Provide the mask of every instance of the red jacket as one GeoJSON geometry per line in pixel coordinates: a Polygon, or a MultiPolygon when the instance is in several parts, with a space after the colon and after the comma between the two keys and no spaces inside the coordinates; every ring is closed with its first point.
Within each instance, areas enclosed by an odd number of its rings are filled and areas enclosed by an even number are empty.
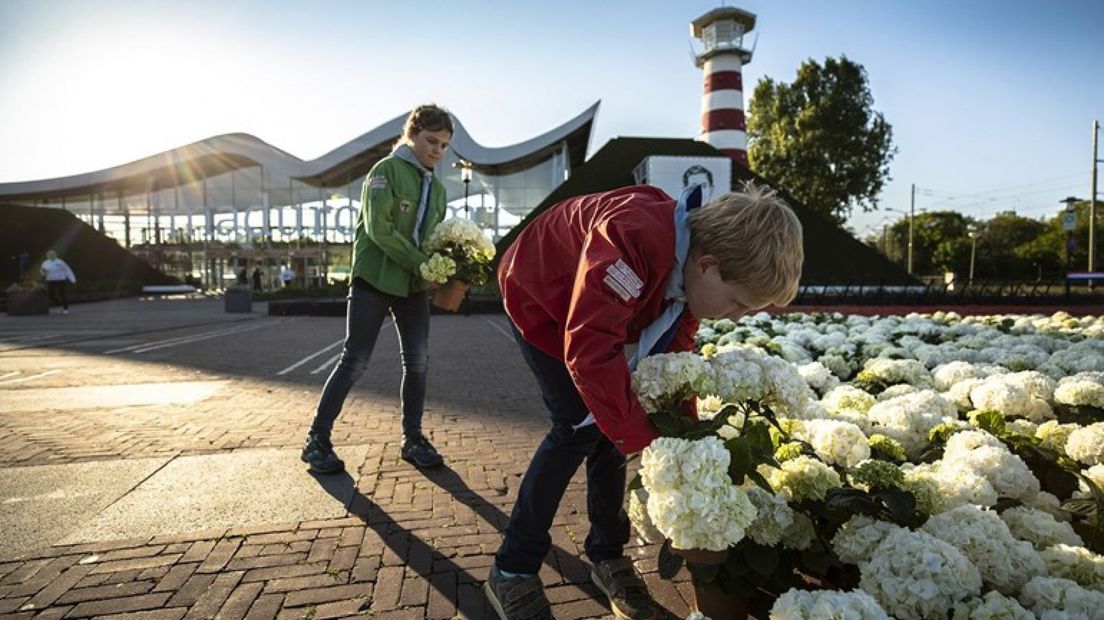
{"type": "MultiPolygon", "coordinates": [[[[533,220],[503,255],[497,275],[506,311],[526,341],[551,356],[564,361],[577,388],[601,430],[625,455],[642,449],[659,436],[633,392],[624,345],[637,342],[642,331],[660,315],[668,303],[664,298],[665,287],[675,261],[674,199],[652,186],[633,186],[608,192],[581,196],[558,203],[533,220]]],[[[668,351],[692,350],[698,322],[685,310],[668,351]]]]}

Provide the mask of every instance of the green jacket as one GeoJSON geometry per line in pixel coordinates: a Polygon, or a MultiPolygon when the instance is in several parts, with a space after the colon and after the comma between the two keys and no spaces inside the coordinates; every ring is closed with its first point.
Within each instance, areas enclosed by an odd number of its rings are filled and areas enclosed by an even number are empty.
{"type": "MultiPolygon", "coordinates": [[[[425,290],[427,285],[420,275],[418,267],[429,258],[416,244],[414,232],[422,186],[422,175],[433,173],[393,154],[382,159],[373,167],[364,181],[353,249],[352,276],[360,278],[382,292],[401,297],[425,290]]],[[[437,225],[444,219],[446,211],[446,193],[443,184],[433,175],[423,226],[422,238],[426,239],[437,225]]]]}

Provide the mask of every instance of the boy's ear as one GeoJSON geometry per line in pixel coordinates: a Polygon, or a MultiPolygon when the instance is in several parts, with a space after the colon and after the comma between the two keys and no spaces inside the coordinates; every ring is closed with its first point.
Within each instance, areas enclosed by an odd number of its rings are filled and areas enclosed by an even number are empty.
{"type": "Polygon", "coordinates": [[[695,254],[692,258],[699,272],[703,273],[711,267],[719,267],[719,261],[713,254],[695,254]]]}

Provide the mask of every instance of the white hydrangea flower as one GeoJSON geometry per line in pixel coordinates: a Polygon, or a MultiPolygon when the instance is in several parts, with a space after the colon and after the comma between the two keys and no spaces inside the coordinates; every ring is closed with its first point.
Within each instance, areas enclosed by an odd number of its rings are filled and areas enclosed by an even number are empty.
{"type": "MultiPolygon", "coordinates": [[[[1081,472],[1101,489],[1104,490],[1104,463],[1093,466],[1081,472]]],[[[1090,494],[1089,486],[1082,481],[1079,484],[1079,488],[1075,495],[1079,497],[1088,497],[1090,494]]]]}
{"type": "Polygon", "coordinates": [[[841,561],[857,565],[868,561],[872,558],[874,551],[891,533],[904,528],[888,522],[877,520],[865,515],[855,515],[842,525],[831,541],[832,548],[841,561]]]}
{"type": "Polygon", "coordinates": [[[830,464],[852,467],[870,457],[870,450],[864,433],[859,427],[846,421],[826,419],[805,421],[796,437],[809,443],[821,459],[830,464]]]}
{"type": "Polygon", "coordinates": [[[837,472],[822,462],[806,455],[802,455],[784,462],[779,469],[760,466],[760,472],[766,476],[770,486],[788,501],[823,500],[828,490],[842,486],[841,478],[837,472]]]}
{"type": "Polygon", "coordinates": [[[709,420],[713,419],[725,405],[724,401],[718,396],[714,395],[699,396],[696,401],[696,409],[699,419],[704,420],[709,420]]]}
{"type": "Polygon", "coordinates": [[[871,432],[883,434],[898,441],[903,446],[910,458],[914,458],[920,454],[928,444],[928,432],[942,422],[957,419],[957,407],[930,389],[890,399],[873,405],[867,412],[867,416],[872,422],[871,432]]]}
{"type": "Polygon", "coordinates": [[[941,391],[947,391],[954,385],[965,380],[978,377],[978,372],[972,363],[965,361],[954,361],[936,366],[931,372],[934,389],[941,391]]]}
{"type": "Polygon", "coordinates": [[[875,549],[872,559],[860,566],[860,587],[867,592],[889,613],[901,620],[920,620],[945,617],[946,612],[957,602],[980,595],[982,581],[978,569],[955,547],[926,533],[902,529],[892,533],[875,549]]]}
{"type": "Polygon", "coordinates": [[[877,400],[882,401],[891,399],[897,397],[918,392],[920,390],[911,384],[897,384],[887,388],[877,395],[877,400]]]}
{"type": "Polygon", "coordinates": [[[784,530],[782,541],[784,548],[792,550],[803,550],[808,549],[816,538],[816,534],[815,527],[811,520],[805,513],[798,511],[794,511],[793,516],[793,522],[784,530]]]}
{"type": "Polygon", "coordinates": [[[748,536],[757,543],[766,546],[777,546],[782,540],[784,531],[792,525],[794,520],[794,512],[788,505],[784,499],[755,486],[745,486],[745,490],[749,499],[756,510],[756,518],[747,529],[748,536]]]}
{"type": "Polygon", "coordinates": [[[647,513],[657,529],[678,549],[694,549],[723,550],[743,539],[747,528],[756,516],[755,509],[744,491],[732,483],[728,473],[730,454],[719,437],[709,437],[694,441],[677,438],[660,437],[642,451],[640,472],[644,488],[648,492],[647,513]]]}
{"type": "Polygon", "coordinates": [[[934,463],[904,468],[906,482],[910,491],[917,495],[918,504],[929,514],[938,514],[962,505],[995,506],[999,496],[987,479],[967,468],[944,465],[941,460],[934,463]],[[938,491],[933,497],[930,490],[932,484],[937,485],[938,491]]]}
{"type": "Polygon", "coordinates": [[[941,394],[955,404],[959,411],[964,412],[973,409],[973,403],[970,397],[970,393],[974,388],[983,383],[984,379],[976,378],[970,378],[958,382],[954,384],[946,391],[941,394]]]}
{"type": "Polygon", "coordinates": [[[1035,615],[1020,605],[1016,599],[1008,597],[997,591],[989,591],[981,598],[976,598],[956,604],[950,620],[1035,620],[1035,615]]]}
{"type": "Polygon", "coordinates": [[[1104,557],[1094,553],[1082,546],[1060,543],[1044,549],[1041,553],[1051,576],[1069,579],[1084,587],[1096,590],[1104,590],[1104,557]]]}
{"type": "Polygon", "coordinates": [[[1086,465],[1093,466],[1104,462],[1104,422],[1099,422],[1075,430],[1071,432],[1066,442],[1065,451],[1068,455],[1086,465]]]}
{"type": "Polygon", "coordinates": [[[1066,405],[1077,406],[1090,406],[1104,409],[1104,372],[1082,372],[1071,376],[1062,378],[1059,382],[1054,394],[1055,402],[1066,405]]]}
{"type": "Polygon", "coordinates": [[[814,361],[798,366],[798,370],[803,379],[814,389],[821,393],[824,393],[840,384],[840,380],[832,374],[831,370],[819,362],[814,361]]]}
{"type": "Polygon", "coordinates": [[[643,407],[648,411],[659,411],[667,407],[677,406],[679,402],[697,394],[712,394],[715,388],[715,380],[712,367],[703,357],[691,352],[679,352],[652,355],[642,359],[633,374],[633,388],[643,407]]]}
{"type": "Polygon", "coordinates": [[[454,260],[441,254],[433,253],[427,261],[419,266],[419,271],[422,278],[428,282],[439,284],[443,284],[448,281],[451,276],[456,273],[457,266],[454,260]]]}
{"type": "Polygon", "coordinates": [[[956,547],[978,568],[985,583],[1006,594],[1016,594],[1032,577],[1046,574],[1046,567],[1038,552],[1028,543],[1015,539],[1007,526],[995,512],[964,505],[932,517],[922,526],[922,530],[956,547]]]}
{"type": "Polygon", "coordinates": [[[793,588],[782,594],[775,602],[770,611],[769,620],[891,620],[883,608],[866,592],[859,590],[849,592],[824,590],[809,591],[793,588]]]}
{"type": "Polygon", "coordinates": [[[1019,601],[1026,607],[1030,609],[1040,618],[1045,620],[1066,618],[1071,619],[1077,618],[1100,619],[1104,610],[1104,594],[1085,589],[1070,579],[1040,576],[1034,578],[1025,585],[1019,596],[1019,601]],[[1063,613],[1066,615],[1058,615],[1054,612],[1063,613]]]}
{"type": "Polygon", "coordinates": [[[1042,510],[1028,506],[1019,506],[1005,510],[999,517],[1007,524],[1012,534],[1017,538],[1032,543],[1037,550],[1042,550],[1057,544],[1079,546],[1084,544],[1082,539],[1073,529],[1069,523],[1056,520],[1051,514],[1042,510]]]}
{"type": "Polygon", "coordinates": [[[832,414],[839,414],[845,411],[852,411],[860,413],[865,413],[878,401],[874,396],[865,391],[847,384],[843,384],[828,391],[821,400],[821,404],[832,414]]]}
{"type": "Polygon", "coordinates": [[[665,539],[663,535],[655,526],[647,512],[647,502],[648,494],[646,489],[635,489],[630,493],[628,515],[633,528],[642,539],[651,544],[662,543],[665,539]]]}
{"type": "Polygon", "coordinates": [[[963,431],[951,436],[946,447],[940,468],[946,468],[967,470],[986,479],[1000,496],[1025,500],[1035,496],[1040,490],[1039,481],[1020,457],[1012,453],[998,439],[982,431],[963,431]]]}
{"type": "Polygon", "coordinates": [[[1081,427],[1076,424],[1062,424],[1055,420],[1051,420],[1039,425],[1034,436],[1041,440],[1043,446],[1053,449],[1061,454],[1065,454],[1065,446],[1071,433],[1081,427]]]}
{"type": "Polygon", "coordinates": [[[894,384],[905,383],[922,388],[929,387],[933,385],[931,374],[923,364],[913,359],[895,359],[875,358],[867,360],[863,368],[863,373],[885,384],[894,384]]]}

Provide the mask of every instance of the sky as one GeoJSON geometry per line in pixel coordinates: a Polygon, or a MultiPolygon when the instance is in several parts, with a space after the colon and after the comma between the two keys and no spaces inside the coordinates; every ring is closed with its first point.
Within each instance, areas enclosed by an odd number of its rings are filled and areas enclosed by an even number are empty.
{"type": "MultiPolygon", "coordinates": [[[[637,0],[529,2],[441,2],[190,0],[186,1],[4,0],[0,4],[0,183],[51,178],[111,167],[218,134],[245,131],[303,159],[313,159],[426,101],[449,107],[477,142],[493,147],[517,143],[557,126],[601,100],[590,153],[616,136],[695,137],[699,130],[702,75],[692,62],[689,21],[721,4],[702,0],[637,0]]],[[[1104,3],[1097,0],[833,0],[746,0],[729,4],[757,14],[757,26],[745,41],[755,43],[754,58],[744,69],[745,107],[760,78],[791,83],[801,62],[844,55],[866,67],[875,107],[892,124],[897,150],[877,213],[855,215],[847,224],[862,236],[907,211],[914,183],[917,210],[955,209],[980,219],[1008,209],[1032,217],[1055,215],[1064,196],[1089,197],[1092,120],[1104,120],[1104,3]]]]}

